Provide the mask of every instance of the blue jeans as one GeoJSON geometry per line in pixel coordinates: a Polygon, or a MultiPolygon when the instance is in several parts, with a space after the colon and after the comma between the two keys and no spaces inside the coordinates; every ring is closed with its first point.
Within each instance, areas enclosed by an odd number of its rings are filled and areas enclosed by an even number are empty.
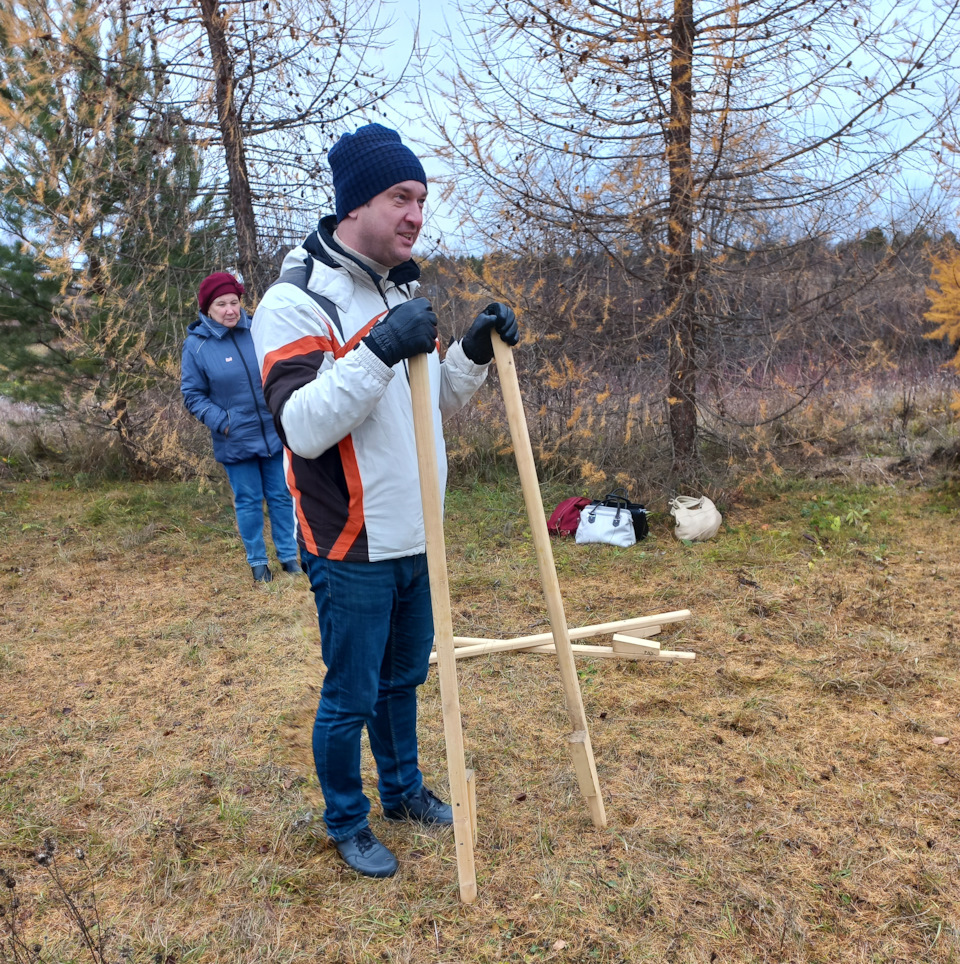
{"type": "Polygon", "coordinates": [[[303,552],[303,560],[316,600],[321,638],[322,655],[326,670],[313,732],[313,755],[326,806],[324,820],[333,840],[345,840],[367,826],[370,803],[363,791],[360,771],[362,730],[366,726],[378,772],[380,801],[384,809],[397,807],[403,798],[418,792],[423,782],[418,765],[417,732],[417,687],[426,680],[434,632],[427,563],[425,554],[371,563],[333,561],[303,552]]]}
{"type": "Polygon", "coordinates": [[[268,506],[271,532],[278,559],[282,562],[297,560],[298,552],[294,526],[294,505],[285,480],[283,468],[283,453],[269,458],[260,457],[224,465],[233,493],[238,529],[246,551],[248,564],[252,567],[269,563],[264,536],[264,499],[268,506]]]}

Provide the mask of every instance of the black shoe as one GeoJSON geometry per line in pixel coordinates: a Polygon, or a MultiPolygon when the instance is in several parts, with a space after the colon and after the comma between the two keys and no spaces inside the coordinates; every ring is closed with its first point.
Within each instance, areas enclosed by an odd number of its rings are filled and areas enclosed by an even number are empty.
{"type": "Polygon", "coordinates": [[[395,874],[399,866],[398,861],[391,851],[378,840],[369,827],[365,827],[352,837],[342,841],[335,841],[335,845],[342,858],[352,869],[363,875],[374,878],[386,878],[395,874]]]}
{"type": "Polygon", "coordinates": [[[261,582],[268,583],[272,581],[272,573],[267,565],[259,565],[251,567],[254,582],[261,582]]]}
{"type": "Polygon", "coordinates": [[[452,807],[448,804],[444,803],[425,786],[421,786],[418,792],[411,797],[403,799],[396,808],[384,808],[384,817],[389,820],[412,820],[427,824],[448,825],[453,825],[452,807]]]}
{"type": "Polygon", "coordinates": [[[281,562],[281,567],[284,572],[290,574],[305,574],[297,559],[293,559],[281,562]]]}

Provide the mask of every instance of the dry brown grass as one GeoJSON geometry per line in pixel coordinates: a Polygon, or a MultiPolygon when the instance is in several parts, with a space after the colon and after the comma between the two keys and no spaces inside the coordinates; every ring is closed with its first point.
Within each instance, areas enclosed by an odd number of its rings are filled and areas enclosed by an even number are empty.
{"type": "MultiPolygon", "coordinates": [[[[664,643],[697,652],[695,663],[673,666],[599,660],[577,662],[609,821],[606,831],[593,830],[564,744],[567,722],[551,657],[503,653],[458,664],[468,763],[477,770],[479,898],[471,907],[458,903],[452,835],[383,823],[374,800],[373,827],[401,858],[401,873],[382,883],[355,877],[324,840],[309,732],[321,675],[313,604],[303,577],[252,586],[226,500],[173,484],[82,489],[0,482],[0,863],[18,879],[23,933],[44,944],[46,961],[88,960],[34,853],[47,834],[58,838],[65,880],[80,893],[91,876],[103,920],[141,961],[524,962],[950,962],[960,960],[960,770],[957,493],[907,486],[810,483],[755,487],[725,509],[727,523],[713,542],[687,547],[673,540],[664,515],[654,517],[651,539],[629,550],[556,543],[556,559],[571,626],[688,606],[695,618],[665,635],[664,643]],[[69,856],[76,845],[89,853],[83,866],[69,856]]],[[[447,536],[455,630],[466,635],[508,636],[546,629],[538,578],[517,485],[451,493],[447,536]]],[[[443,791],[446,782],[437,680],[432,671],[422,697],[422,763],[429,782],[443,791]]]]}

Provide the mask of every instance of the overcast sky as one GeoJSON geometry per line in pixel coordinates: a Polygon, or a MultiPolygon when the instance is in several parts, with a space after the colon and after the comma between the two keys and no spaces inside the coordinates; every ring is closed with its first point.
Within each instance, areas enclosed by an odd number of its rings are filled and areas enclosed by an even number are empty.
{"type": "MultiPolygon", "coordinates": [[[[398,61],[406,58],[414,42],[414,32],[419,19],[420,49],[430,48],[432,61],[442,58],[451,67],[455,58],[444,54],[449,51],[448,30],[456,37],[460,16],[456,0],[428,0],[421,14],[419,0],[394,0],[382,4],[386,16],[395,21],[391,32],[395,38],[391,53],[398,61]]],[[[432,139],[420,119],[421,113],[411,90],[407,95],[393,98],[385,109],[386,117],[370,118],[400,131],[404,139],[420,157],[429,180],[440,175],[442,169],[440,163],[423,145],[432,139]]],[[[417,253],[421,256],[426,256],[434,245],[427,238],[443,235],[450,239],[454,222],[440,200],[439,190],[433,189],[428,197],[427,218],[417,253]]]]}

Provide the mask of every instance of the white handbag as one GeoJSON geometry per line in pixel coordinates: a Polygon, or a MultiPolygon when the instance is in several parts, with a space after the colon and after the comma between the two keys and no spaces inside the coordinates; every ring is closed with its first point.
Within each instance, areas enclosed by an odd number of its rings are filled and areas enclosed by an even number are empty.
{"type": "Polygon", "coordinates": [[[600,504],[591,504],[581,509],[580,520],[575,535],[577,544],[604,543],[625,547],[634,546],[636,539],[633,518],[628,508],[620,506],[611,506],[600,504]]]}
{"type": "Polygon", "coordinates": [[[676,522],[674,533],[677,539],[688,541],[702,541],[712,538],[717,532],[722,522],[722,516],[712,501],[705,496],[695,498],[687,496],[678,496],[669,502],[670,512],[676,522]]]}

